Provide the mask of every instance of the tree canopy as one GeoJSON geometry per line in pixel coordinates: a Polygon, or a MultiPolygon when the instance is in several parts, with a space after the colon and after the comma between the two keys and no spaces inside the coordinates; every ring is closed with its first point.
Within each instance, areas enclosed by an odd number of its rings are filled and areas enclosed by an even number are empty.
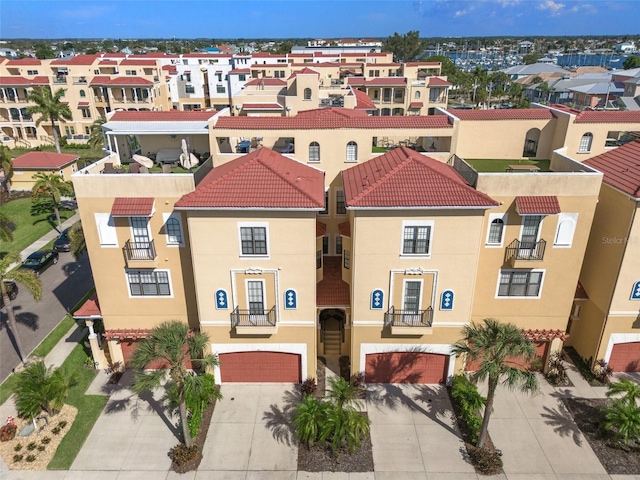
{"type": "Polygon", "coordinates": [[[394,61],[399,62],[407,62],[417,60],[422,54],[426,47],[426,42],[419,37],[419,31],[410,31],[405,34],[398,34],[396,31],[393,36],[388,37],[386,41],[383,44],[383,51],[392,52],[393,54],[394,61]]]}
{"type": "Polygon", "coordinates": [[[57,152],[61,154],[59,136],[57,128],[57,122],[71,120],[73,117],[68,104],[62,103],[61,100],[65,93],[65,89],[58,89],[53,95],[49,87],[35,87],[27,96],[27,100],[36,104],[27,107],[27,113],[31,115],[38,113],[39,117],[36,121],[36,126],[38,126],[43,122],[50,121],[53,135],[57,152]]]}
{"type": "Polygon", "coordinates": [[[623,69],[627,70],[636,68],[640,67],[640,56],[630,56],[624,61],[623,65],[623,69]]]}

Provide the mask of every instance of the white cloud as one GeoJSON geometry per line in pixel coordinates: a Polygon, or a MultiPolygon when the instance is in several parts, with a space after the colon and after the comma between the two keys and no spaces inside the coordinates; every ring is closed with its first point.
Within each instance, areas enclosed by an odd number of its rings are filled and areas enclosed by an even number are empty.
{"type": "Polygon", "coordinates": [[[565,6],[565,4],[561,3],[557,3],[552,0],[545,0],[538,5],[538,9],[543,10],[548,10],[553,14],[551,15],[556,15],[560,13],[560,12],[565,6]]]}
{"type": "Polygon", "coordinates": [[[455,17],[459,17],[464,15],[468,13],[468,10],[464,9],[466,10],[460,10],[456,11],[454,15],[455,17]]]}

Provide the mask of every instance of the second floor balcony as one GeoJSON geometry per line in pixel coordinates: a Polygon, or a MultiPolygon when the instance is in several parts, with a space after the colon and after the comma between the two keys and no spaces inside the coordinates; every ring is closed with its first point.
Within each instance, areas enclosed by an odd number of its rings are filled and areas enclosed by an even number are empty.
{"type": "Polygon", "coordinates": [[[231,326],[236,329],[236,334],[259,335],[269,335],[277,333],[276,305],[267,310],[259,309],[241,309],[237,306],[231,313],[231,326]]]}
{"type": "Polygon", "coordinates": [[[384,322],[386,326],[391,327],[391,335],[417,335],[432,334],[433,308],[429,307],[424,310],[399,310],[392,306],[385,314],[384,322]]]}
{"type": "Polygon", "coordinates": [[[542,239],[538,241],[523,241],[515,239],[507,246],[505,256],[505,261],[510,263],[512,266],[521,265],[521,262],[528,263],[532,261],[543,261],[546,245],[546,241],[542,239]]]}
{"type": "Polygon", "coordinates": [[[154,242],[153,240],[142,242],[135,242],[127,239],[123,248],[124,256],[128,267],[150,267],[155,265],[155,261],[157,257],[154,242]]]}

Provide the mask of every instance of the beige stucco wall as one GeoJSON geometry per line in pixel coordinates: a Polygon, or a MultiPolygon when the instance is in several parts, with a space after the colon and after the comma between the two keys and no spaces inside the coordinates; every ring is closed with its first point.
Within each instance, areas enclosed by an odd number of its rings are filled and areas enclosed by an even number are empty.
{"type": "Polygon", "coordinates": [[[49,170],[20,170],[14,169],[14,173],[11,182],[11,190],[31,190],[36,181],[32,177],[39,173],[44,173],[48,174],[55,173],[61,174],[65,181],[71,181],[71,176],[77,169],[77,162],[74,161],[73,163],[66,166],[61,169],[49,170]]]}

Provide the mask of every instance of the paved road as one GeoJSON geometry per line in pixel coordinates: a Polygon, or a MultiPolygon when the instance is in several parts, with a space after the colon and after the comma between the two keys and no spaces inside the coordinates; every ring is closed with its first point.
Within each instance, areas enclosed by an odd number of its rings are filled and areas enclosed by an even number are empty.
{"type": "MultiPolygon", "coordinates": [[[[25,352],[31,352],[42,340],[93,286],[93,279],[88,257],[86,254],[77,262],[70,253],[61,252],[58,263],[42,273],[41,278],[43,285],[43,296],[41,302],[36,302],[24,286],[20,286],[19,296],[12,302],[20,335],[25,352]]],[[[7,318],[6,309],[2,308],[0,312],[0,382],[2,382],[20,362],[11,333],[7,326],[7,318]]]]}

